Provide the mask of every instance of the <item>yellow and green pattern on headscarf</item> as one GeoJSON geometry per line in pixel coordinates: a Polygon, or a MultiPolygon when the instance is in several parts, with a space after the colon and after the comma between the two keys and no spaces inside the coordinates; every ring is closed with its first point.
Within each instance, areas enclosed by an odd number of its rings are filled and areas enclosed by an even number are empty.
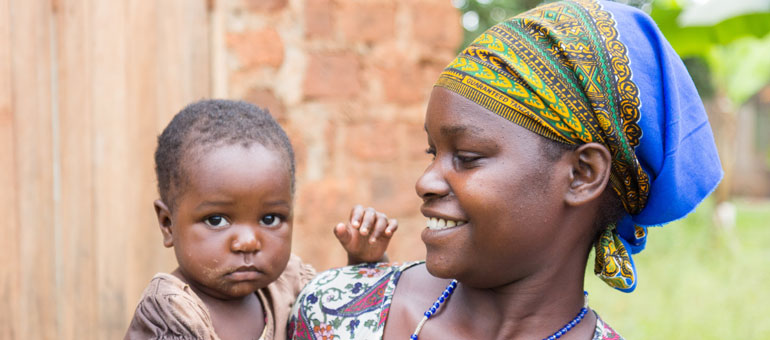
{"type": "MultiPolygon", "coordinates": [[[[612,156],[611,184],[629,214],[639,213],[646,204],[649,188],[649,178],[639,163],[634,148],[638,145],[642,132],[638,125],[640,101],[636,84],[631,81],[631,72],[625,46],[619,41],[613,17],[594,0],[575,0],[548,4],[514,17],[491,28],[479,36],[450,63],[439,77],[436,86],[444,87],[469,99],[512,122],[550,139],[569,144],[600,143],[607,146],[612,156]]],[[[610,285],[620,289],[628,289],[634,286],[636,279],[628,253],[613,226],[609,226],[596,243],[597,261],[595,268],[597,275],[610,285]]]]}

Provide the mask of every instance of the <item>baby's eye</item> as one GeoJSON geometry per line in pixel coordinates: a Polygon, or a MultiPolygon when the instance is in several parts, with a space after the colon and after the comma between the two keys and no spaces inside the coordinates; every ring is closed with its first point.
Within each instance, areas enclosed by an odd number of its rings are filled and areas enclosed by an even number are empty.
{"type": "Polygon", "coordinates": [[[220,215],[213,215],[208,217],[203,221],[209,226],[215,228],[221,228],[229,225],[229,221],[224,217],[220,215]]]}
{"type": "Polygon", "coordinates": [[[270,227],[274,227],[280,225],[282,222],[282,218],[279,216],[275,214],[269,214],[264,216],[263,216],[260,221],[261,224],[270,227]]]}

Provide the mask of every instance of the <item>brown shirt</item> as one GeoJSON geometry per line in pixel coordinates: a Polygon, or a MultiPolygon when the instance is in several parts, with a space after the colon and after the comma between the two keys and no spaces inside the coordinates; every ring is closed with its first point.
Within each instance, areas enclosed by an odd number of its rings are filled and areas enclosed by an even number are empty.
{"type": "MultiPolygon", "coordinates": [[[[143,340],[147,339],[168,340],[220,340],[216,333],[207,307],[188,285],[175,276],[164,273],[157,273],[143,293],[124,339],[129,340],[143,340]]],[[[286,327],[290,311],[300,291],[315,275],[315,270],[309,265],[302,263],[299,257],[292,255],[285,270],[276,281],[256,292],[266,314],[266,325],[259,340],[286,339],[286,327]]]]}

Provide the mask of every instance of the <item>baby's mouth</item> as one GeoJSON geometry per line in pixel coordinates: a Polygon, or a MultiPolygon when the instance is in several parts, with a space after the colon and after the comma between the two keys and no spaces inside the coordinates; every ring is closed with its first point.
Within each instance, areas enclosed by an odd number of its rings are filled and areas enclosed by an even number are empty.
{"type": "Polygon", "coordinates": [[[427,219],[426,225],[428,229],[433,230],[441,230],[455,227],[463,225],[467,223],[467,221],[455,220],[447,220],[447,219],[431,217],[427,219]]]}

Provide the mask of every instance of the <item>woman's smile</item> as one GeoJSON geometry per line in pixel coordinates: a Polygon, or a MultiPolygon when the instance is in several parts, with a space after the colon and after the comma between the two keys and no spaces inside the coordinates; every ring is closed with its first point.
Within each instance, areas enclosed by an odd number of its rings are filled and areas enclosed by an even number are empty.
{"type": "Polygon", "coordinates": [[[442,218],[431,217],[427,218],[426,227],[431,230],[442,230],[461,226],[467,223],[467,221],[446,219],[442,218]]]}

